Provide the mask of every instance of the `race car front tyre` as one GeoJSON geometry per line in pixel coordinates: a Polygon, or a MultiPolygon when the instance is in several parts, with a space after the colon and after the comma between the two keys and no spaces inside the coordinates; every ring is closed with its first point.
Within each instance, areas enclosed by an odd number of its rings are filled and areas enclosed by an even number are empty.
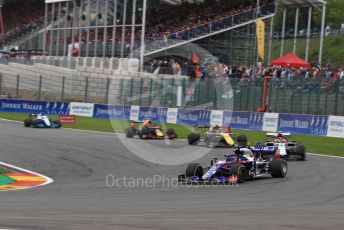
{"type": "Polygon", "coordinates": [[[303,161],[306,160],[305,146],[301,144],[300,144],[296,146],[296,153],[300,158],[298,159],[303,161]]]}
{"type": "Polygon", "coordinates": [[[188,144],[191,145],[195,145],[199,142],[200,138],[200,135],[196,133],[190,133],[188,136],[188,144]]]}
{"type": "Polygon", "coordinates": [[[134,136],[134,132],[133,128],[129,127],[125,130],[125,134],[127,138],[133,138],[134,136]]]}
{"type": "Polygon", "coordinates": [[[174,129],[172,128],[168,128],[166,132],[167,135],[169,139],[172,139],[177,138],[177,135],[174,129]]]}
{"type": "Polygon", "coordinates": [[[247,178],[247,171],[244,165],[240,164],[233,164],[230,168],[228,172],[229,176],[237,176],[238,180],[236,181],[241,183],[244,182],[247,178]]]}
{"type": "Polygon", "coordinates": [[[55,120],[51,123],[53,123],[55,128],[61,128],[62,126],[61,121],[59,120],[55,120]]]}
{"type": "Polygon", "coordinates": [[[32,120],[31,118],[28,118],[24,120],[24,127],[30,127],[31,126],[33,121],[32,120]]]}
{"type": "Polygon", "coordinates": [[[191,163],[187,166],[186,170],[186,174],[185,174],[187,178],[190,177],[196,176],[200,179],[202,178],[203,174],[204,171],[202,166],[198,163],[191,163]]]}
{"type": "Polygon", "coordinates": [[[240,146],[244,146],[246,147],[248,143],[247,136],[244,134],[240,134],[237,138],[237,145],[240,146]]]}
{"type": "Polygon", "coordinates": [[[281,159],[274,159],[276,160],[272,160],[269,165],[270,167],[271,176],[274,177],[285,177],[287,173],[288,169],[287,162],[285,160],[281,159]]]}

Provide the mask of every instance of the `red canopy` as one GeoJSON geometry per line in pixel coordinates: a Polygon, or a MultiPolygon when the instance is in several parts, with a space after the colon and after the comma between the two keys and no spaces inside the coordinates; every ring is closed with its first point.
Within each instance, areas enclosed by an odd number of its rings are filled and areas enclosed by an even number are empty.
{"type": "Polygon", "coordinates": [[[304,60],[292,53],[289,53],[275,60],[271,61],[271,65],[283,66],[301,68],[299,67],[309,68],[312,66],[304,60]]]}

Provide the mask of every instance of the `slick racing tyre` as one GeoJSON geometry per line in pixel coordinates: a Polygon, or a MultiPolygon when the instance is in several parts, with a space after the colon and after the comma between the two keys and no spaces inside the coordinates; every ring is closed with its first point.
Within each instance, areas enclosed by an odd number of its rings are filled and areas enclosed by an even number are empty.
{"type": "Polygon", "coordinates": [[[148,128],[144,126],[141,128],[140,137],[142,139],[147,138],[147,137],[150,133],[150,132],[149,128],[148,128]]]}
{"type": "Polygon", "coordinates": [[[55,124],[55,128],[61,128],[62,126],[62,125],[60,120],[55,120],[51,123],[55,124]]]}
{"type": "Polygon", "coordinates": [[[300,157],[299,160],[305,161],[306,159],[305,146],[301,144],[298,144],[296,147],[296,154],[300,157]]]}
{"type": "Polygon", "coordinates": [[[276,160],[272,160],[269,165],[270,167],[271,176],[274,177],[285,177],[287,173],[288,169],[287,162],[285,160],[281,159],[274,159],[276,160]]]}
{"type": "Polygon", "coordinates": [[[244,165],[240,164],[233,164],[230,168],[228,172],[229,176],[235,175],[236,177],[237,175],[238,180],[237,182],[243,183],[247,178],[247,171],[244,165]]]}
{"type": "Polygon", "coordinates": [[[134,136],[134,130],[130,127],[129,127],[125,130],[125,134],[127,138],[133,138],[134,136]]]}
{"type": "Polygon", "coordinates": [[[237,138],[237,145],[240,146],[244,146],[246,147],[248,143],[247,136],[243,134],[240,134],[237,138]]]}
{"type": "Polygon", "coordinates": [[[187,166],[186,170],[186,174],[185,174],[187,178],[190,177],[196,176],[200,178],[198,179],[201,179],[203,175],[204,169],[203,171],[203,167],[200,164],[196,163],[191,163],[187,166]]]}
{"type": "Polygon", "coordinates": [[[188,136],[188,144],[191,145],[195,145],[199,142],[200,138],[200,135],[196,133],[190,133],[188,136]]]}
{"type": "Polygon", "coordinates": [[[24,127],[30,127],[31,126],[33,121],[32,120],[31,118],[28,118],[24,120],[24,127]]]}
{"type": "Polygon", "coordinates": [[[166,132],[167,135],[169,139],[172,139],[177,138],[177,135],[174,129],[172,128],[168,128],[166,132]]]}

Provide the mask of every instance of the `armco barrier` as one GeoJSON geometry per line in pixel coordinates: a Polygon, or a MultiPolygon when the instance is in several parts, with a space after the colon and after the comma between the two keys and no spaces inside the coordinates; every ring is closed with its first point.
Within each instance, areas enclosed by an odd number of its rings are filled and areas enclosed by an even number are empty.
{"type": "Polygon", "coordinates": [[[315,115],[284,114],[270,113],[244,112],[236,112],[213,110],[166,108],[160,107],[146,107],[123,105],[115,105],[95,104],[71,102],[72,103],[58,102],[32,101],[16,100],[0,100],[0,111],[55,114],[71,114],[81,116],[85,116],[103,118],[109,118],[125,120],[132,120],[141,121],[145,119],[150,119],[156,122],[164,122],[188,125],[206,125],[210,124],[229,125],[233,128],[253,130],[260,130],[273,132],[278,130],[285,132],[297,133],[344,138],[344,117],[335,116],[315,115]]]}

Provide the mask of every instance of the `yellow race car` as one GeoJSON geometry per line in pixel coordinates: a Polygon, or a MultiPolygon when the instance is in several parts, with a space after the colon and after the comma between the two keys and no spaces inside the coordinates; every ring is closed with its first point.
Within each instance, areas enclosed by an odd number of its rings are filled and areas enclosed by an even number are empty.
{"type": "Polygon", "coordinates": [[[221,127],[216,125],[214,126],[196,126],[194,131],[192,133],[188,134],[188,144],[191,145],[204,144],[211,148],[218,147],[235,147],[239,146],[241,147],[246,146],[248,145],[247,136],[243,134],[241,134],[235,138],[229,127],[221,127]],[[206,129],[203,132],[202,129],[206,129]]]}

